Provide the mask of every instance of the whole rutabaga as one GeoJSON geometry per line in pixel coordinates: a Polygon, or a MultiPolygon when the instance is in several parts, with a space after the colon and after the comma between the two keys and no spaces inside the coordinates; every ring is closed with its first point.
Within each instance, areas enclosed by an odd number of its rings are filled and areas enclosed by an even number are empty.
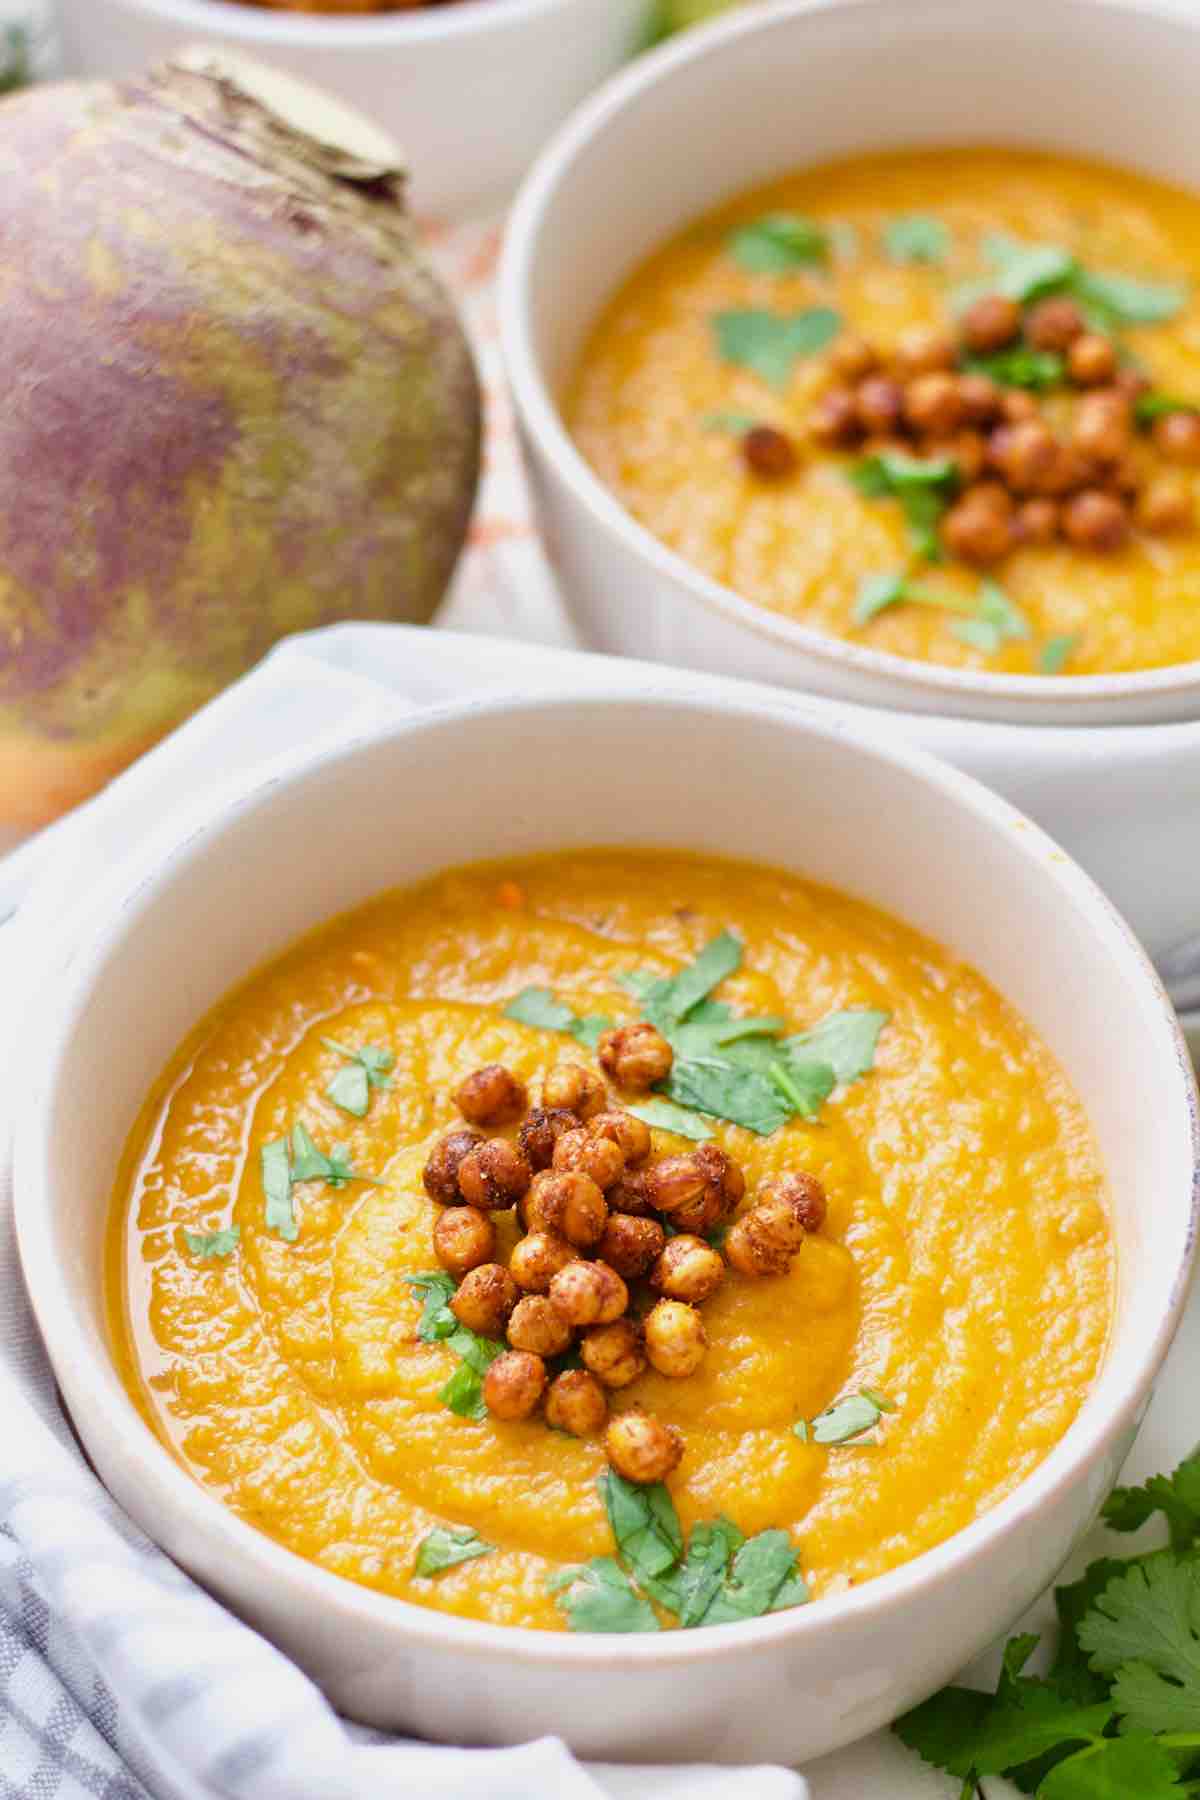
{"type": "Polygon", "coordinates": [[[31,88],[0,103],[0,822],[37,823],[82,798],[291,631],[345,619],[426,621],[438,603],[464,538],[479,467],[479,400],[474,365],[453,307],[417,246],[397,169],[306,135],[223,73],[177,64],[120,85],[67,83],[31,88]]]}

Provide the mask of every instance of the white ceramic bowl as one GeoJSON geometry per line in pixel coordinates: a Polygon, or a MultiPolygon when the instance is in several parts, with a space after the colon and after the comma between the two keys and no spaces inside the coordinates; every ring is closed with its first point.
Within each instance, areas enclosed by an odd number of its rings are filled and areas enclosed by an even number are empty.
{"type": "Polygon", "coordinates": [[[305,1666],[348,1715],[459,1742],[504,1742],[557,1731],[584,1753],[618,1758],[806,1759],[875,1728],[944,1680],[1022,1610],[1058,1569],[1116,1475],[1181,1312],[1195,1233],[1196,1092],[1172,1014],[1138,944],[1088,877],[1010,805],[931,758],[858,732],[821,704],[624,692],[600,687],[590,699],[483,700],[424,714],[343,748],[290,759],[200,820],[180,820],[107,897],[93,931],[45,983],[16,1146],[17,1225],[28,1286],[63,1395],[96,1467],[122,1505],[166,1550],[305,1666]],[[151,1082],[184,1033],[238,978],[326,916],[461,858],[618,842],[685,846],[785,864],[883,905],[953,947],[995,981],[1050,1043],[1088,1108],[1109,1170],[1120,1273],[1112,1348],[1078,1419],[1044,1463],[999,1506],[937,1549],[843,1597],[742,1625],[619,1639],[521,1631],[439,1615],[321,1572],[242,1523],[186,1475],[144,1423],[114,1370],[100,1300],[101,1247],[110,1187],[123,1141],[151,1082]]]}
{"type": "Polygon", "coordinates": [[[927,665],[833,638],[757,606],[693,569],[638,524],[586,465],[564,428],[555,402],[597,313],[627,273],[679,228],[730,196],[798,166],[887,147],[969,143],[1031,145],[1123,163],[1200,189],[1200,138],[1188,125],[1200,74],[1200,13],[1161,8],[1151,0],[1044,0],[1016,10],[1005,0],[788,0],[735,13],[642,60],[581,109],[547,150],[521,193],[510,224],[501,280],[502,337],[539,511],[574,616],[590,646],[897,708],[1035,723],[1119,723],[1200,717],[1200,663],[1115,676],[1049,678],[992,674],[927,665]]]}
{"type": "Polygon", "coordinates": [[[540,146],[580,100],[618,67],[637,45],[648,10],[648,0],[467,0],[425,11],[357,16],[330,16],[271,10],[233,0],[58,0],[64,67],[71,75],[125,77],[185,45],[249,54],[322,86],[367,114],[400,144],[410,169],[414,203],[419,212],[458,216],[511,195],[540,146]]]}

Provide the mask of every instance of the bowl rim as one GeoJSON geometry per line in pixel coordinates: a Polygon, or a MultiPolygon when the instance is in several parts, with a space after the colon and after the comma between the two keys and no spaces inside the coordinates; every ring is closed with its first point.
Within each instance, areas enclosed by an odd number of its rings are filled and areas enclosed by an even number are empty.
{"type": "MultiPolygon", "coordinates": [[[[519,190],[505,230],[498,280],[498,318],[503,357],[515,408],[528,433],[595,524],[612,534],[667,582],[687,588],[690,598],[755,636],[822,663],[893,685],[893,696],[872,704],[899,707],[920,700],[929,709],[955,699],[964,718],[995,717],[960,704],[975,699],[983,709],[1006,701],[1014,710],[1010,722],[1020,723],[1020,707],[1059,708],[1055,724],[1070,725],[1072,710],[1084,708],[1090,725],[1097,703],[1112,704],[1111,724],[1121,724],[1121,702],[1133,708],[1177,694],[1192,694],[1200,716],[1200,658],[1143,670],[1079,676],[1012,675],[928,663],[837,637],[744,598],[733,588],[705,574],[642,526],[592,469],[569,434],[535,348],[533,305],[546,213],[580,157],[601,142],[613,118],[650,100],[680,72],[722,56],[731,43],[793,29],[808,16],[836,11],[895,13],[911,18],[918,9],[947,10],[953,0],[775,0],[771,6],[732,11],[644,54],[582,103],[547,144],[519,190]]],[[[1200,50],[1200,16],[1180,10],[1168,0],[1054,0],[1054,4],[1090,22],[1100,13],[1131,21],[1150,19],[1188,34],[1200,50]]]]}
{"type": "Polygon", "coordinates": [[[531,696],[509,690],[429,707],[339,739],[287,751],[261,766],[251,786],[234,778],[139,844],[97,891],[81,932],[58,946],[40,976],[39,991],[53,1000],[34,1028],[36,1084],[18,1119],[15,1136],[14,1215],[20,1260],[30,1301],[54,1368],[71,1370],[70,1383],[86,1409],[74,1424],[86,1446],[94,1430],[107,1438],[159,1513],[183,1522],[206,1547],[220,1546],[227,1566],[239,1572],[228,1591],[250,1582],[273,1603],[327,1607],[334,1616],[397,1633],[409,1643],[480,1656],[502,1653],[527,1665],[688,1664],[716,1654],[854,1625],[894,1606],[915,1603],[967,1563],[1019,1534],[1060,1490],[1075,1483],[1123,1430],[1138,1421],[1186,1303],[1200,1227],[1200,1101],[1188,1051],[1171,1004],[1140,942],[1102,890],[1046,832],[986,787],[937,758],[845,716],[835,703],[814,699],[696,696],[668,680],[635,694],[619,683],[531,696]],[[229,826],[272,805],[276,798],[393,742],[478,721],[496,727],[531,713],[575,713],[581,707],[671,711],[699,725],[715,712],[840,744],[920,780],[1005,839],[1061,891],[1063,904],[1109,942],[1115,960],[1147,987],[1188,1121],[1186,1229],[1155,1331],[1136,1348],[1104,1415],[1078,1415],[1046,1457],[997,1504],[935,1547],[843,1594],[735,1626],[597,1637],[466,1619],[375,1591],[317,1566],[243,1521],[178,1462],[135,1405],[109,1355],[93,1358],[54,1249],[48,1161],[57,1069],[97,974],[165,884],[186,877],[197,862],[217,854],[229,826]]]}
{"type": "Polygon", "coordinates": [[[455,6],[428,10],[342,15],[275,10],[243,0],[109,0],[109,4],[129,12],[137,12],[181,28],[249,41],[267,48],[357,49],[450,42],[463,36],[498,37],[515,26],[569,11],[587,0],[456,0],[455,6]]]}

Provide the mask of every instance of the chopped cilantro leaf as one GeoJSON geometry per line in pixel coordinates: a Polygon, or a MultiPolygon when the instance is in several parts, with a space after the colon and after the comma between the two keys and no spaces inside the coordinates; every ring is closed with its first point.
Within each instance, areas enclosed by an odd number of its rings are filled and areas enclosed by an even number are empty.
{"type": "Polygon", "coordinates": [[[963,641],[987,653],[994,653],[1008,640],[1028,638],[1032,633],[1028,621],[996,581],[985,579],[981,584],[976,610],[970,617],[950,622],[950,631],[963,641]]]}
{"type": "Polygon", "coordinates": [[[1060,674],[1081,643],[1081,635],[1076,633],[1055,636],[1046,640],[1039,655],[1039,668],[1041,673],[1052,676],[1060,674]]]}
{"type": "Polygon", "coordinates": [[[713,1625],[762,1616],[767,1613],[806,1603],[809,1598],[808,1590],[798,1572],[797,1552],[788,1533],[781,1530],[765,1530],[744,1542],[735,1554],[727,1577],[697,1623],[713,1625]]]}
{"type": "Polygon", "coordinates": [[[265,1198],[265,1221],[267,1228],[288,1241],[294,1241],[299,1233],[292,1198],[292,1183],[286,1137],[262,1145],[260,1152],[261,1179],[265,1198]]]}
{"type": "Polygon", "coordinates": [[[899,263],[941,263],[950,250],[951,239],[950,232],[944,223],[933,215],[914,213],[900,216],[889,222],[883,233],[883,245],[886,253],[892,261],[899,263]]]}
{"type": "Polygon", "coordinates": [[[1181,1782],[1170,1754],[1154,1738],[1138,1733],[1114,1739],[1107,1737],[1056,1764],[1038,1787],[1039,1800],[1137,1800],[1185,1800],[1196,1793],[1195,1784],[1181,1782]]]}
{"type": "Polygon", "coordinates": [[[310,1181],[321,1181],[337,1190],[353,1182],[361,1182],[370,1185],[380,1185],[375,1177],[356,1171],[347,1160],[347,1145],[334,1143],[328,1156],[319,1149],[302,1123],[296,1122],[291,1135],[292,1157],[291,1179],[293,1184],[310,1181]]]}
{"type": "Polygon", "coordinates": [[[482,1421],[488,1414],[483,1398],[482,1378],[491,1362],[506,1348],[503,1343],[480,1337],[465,1327],[459,1326],[447,1340],[448,1347],[458,1352],[461,1358],[459,1365],[439,1392],[439,1398],[447,1408],[461,1417],[482,1421]]]}
{"type": "Polygon", "coordinates": [[[832,1012],[810,1029],[785,1040],[789,1055],[795,1060],[801,1052],[813,1055],[832,1066],[838,1083],[848,1083],[866,1074],[873,1068],[879,1037],[891,1016],[888,1012],[867,1008],[851,1008],[832,1012]]]}
{"type": "Polygon", "coordinates": [[[768,1069],[769,1079],[790,1104],[794,1112],[802,1117],[814,1117],[836,1086],[836,1075],[832,1065],[820,1059],[801,1061],[783,1057],[773,1060],[768,1069]]]}
{"type": "Polygon", "coordinates": [[[728,252],[744,268],[753,273],[786,274],[800,268],[824,264],[828,257],[829,237],[825,229],[814,221],[793,213],[768,214],[733,231],[727,241],[728,252]]]}
{"type": "Polygon", "coordinates": [[[1079,1629],[1079,1641],[1094,1671],[1115,1677],[1114,1699],[1129,1727],[1154,1732],[1200,1729],[1200,1562],[1168,1553],[1133,1565],[1107,1585],[1079,1629]]]}
{"type": "Polygon", "coordinates": [[[713,1135],[710,1121],[699,1114],[663,1098],[651,1098],[643,1102],[626,1103],[625,1110],[652,1127],[697,1141],[708,1141],[713,1135]]]}
{"type": "Polygon", "coordinates": [[[1173,317],[1187,304],[1188,290],[1180,284],[1143,281],[1124,276],[1100,274],[1080,269],[1070,285],[1076,298],[1096,311],[1113,326],[1160,323],[1173,317]]]}
{"type": "Polygon", "coordinates": [[[959,469],[953,457],[914,458],[902,452],[883,451],[864,458],[849,473],[849,479],[865,498],[895,498],[905,514],[914,552],[930,561],[940,560],[942,552],[937,528],[957,486],[959,469]]]}
{"type": "Polygon", "coordinates": [[[803,1441],[826,1445],[840,1445],[860,1439],[878,1425],[884,1412],[896,1411],[896,1405],[869,1388],[836,1403],[811,1421],[801,1420],[793,1427],[794,1433],[803,1441]]]}
{"type": "Polygon", "coordinates": [[[587,1047],[594,1048],[601,1034],[610,1028],[613,1020],[603,1015],[577,1016],[547,988],[532,986],[522,990],[503,1009],[506,1017],[533,1027],[569,1034],[587,1047]]]}
{"type": "Polygon", "coordinates": [[[889,606],[901,603],[920,604],[958,613],[967,613],[971,609],[957,598],[938,594],[912,582],[902,573],[894,572],[865,576],[860,586],[854,610],[854,622],[860,625],[868,623],[889,606]]]}
{"type": "Polygon", "coordinates": [[[720,1515],[716,1520],[699,1522],[692,1530],[685,1560],[679,1571],[677,1612],[680,1625],[685,1628],[700,1625],[721,1589],[730,1561],[745,1541],[740,1529],[720,1515]]]}
{"type": "Polygon", "coordinates": [[[985,375],[1000,385],[1036,390],[1053,388],[1064,384],[1066,371],[1064,359],[1056,352],[1035,349],[1024,345],[1018,345],[988,354],[963,356],[959,364],[965,372],[985,375]]]}
{"type": "Polygon", "coordinates": [[[229,1257],[236,1247],[240,1236],[240,1229],[236,1224],[210,1233],[194,1233],[185,1229],[183,1234],[189,1250],[200,1259],[223,1259],[229,1257]]]}
{"type": "Polygon", "coordinates": [[[683,1551],[683,1533],[668,1490],[661,1482],[643,1486],[628,1481],[610,1467],[600,1476],[598,1485],[619,1554],[638,1580],[663,1574],[678,1561],[683,1551]]]}
{"type": "Polygon", "coordinates": [[[749,369],[773,386],[781,388],[787,384],[796,361],[821,349],[836,335],[841,325],[840,316],[830,308],[816,307],[791,315],[780,315],[764,309],[729,310],[715,314],[711,322],[721,360],[749,369]]]}
{"type": "Polygon", "coordinates": [[[385,1089],[393,1086],[388,1070],[394,1066],[395,1058],[391,1051],[368,1043],[356,1049],[348,1047],[329,1037],[322,1037],[321,1042],[347,1060],[347,1066],[337,1072],[326,1087],[326,1096],[343,1111],[360,1118],[366,1115],[371,1089],[385,1089]]]}
{"type": "Polygon", "coordinates": [[[1179,399],[1164,393],[1151,392],[1138,397],[1134,406],[1135,419],[1140,424],[1148,424],[1163,416],[1179,412],[1200,412],[1200,401],[1179,399]]]}
{"type": "Polygon", "coordinates": [[[496,1547],[485,1541],[471,1528],[438,1528],[428,1533],[419,1545],[414,1565],[414,1574],[419,1577],[430,1577],[449,1568],[489,1553],[496,1547]]]}
{"type": "Polygon", "coordinates": [[[1074,256],[1064,248],[1051,245],[1024,245],[1000,233],[992,233],[984,241],[984,255],[1000,271],[990,284],[991,291],[998,292],[1018,302],[1025,303],[1059,289],[1075,275],[1078,265],[1074,256]]]}
{"type": "Polygon", "coordinates": [[[652,1606],[634,1587],[629,1578],[612,1557],[597,1557],[584,1564],[560,1570],[547,1579],[547,1588],[556,1595],[567,1616],[570,1629],[577,1632],[611,1633],[657,1631],[660,1627],[652,1606]]]}
{"type": "Polygon", "coordinates": [[[1135,1532],[1157,1513],[1161,1513],[1168,1525],[1173,1549],[1186,1549],[1200,1534],[1200,1450],[1181,1462],[1171,1476],[1156,1475],[1140,1487],[1119,1487],[1113,1490],[1102,1510],[1103,1521],[1112,1531],[1135,1532]]]}
{"type": "Polygon", "coordinates": [[[439,1341],[450,1337],[458,1327],[458,1321],[448,1305],[456,1286],[454,1279],[444,1270],[405,1275],[404,1281],[423,1298],[423,1309],[417,1328],[418,1339],[425,1342],[439,1341]]]}

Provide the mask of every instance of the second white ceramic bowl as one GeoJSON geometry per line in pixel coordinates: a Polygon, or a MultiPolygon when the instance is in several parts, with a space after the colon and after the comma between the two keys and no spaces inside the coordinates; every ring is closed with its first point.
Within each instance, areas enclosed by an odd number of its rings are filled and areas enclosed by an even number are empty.
{"type": "Polygon", "coordinates": [[[553,1731],[590,1756],[793,1761],[818,1755],[878,1726],[943,1682],[1018,1615],[1056,1572],[1115,1478],[1180,1315],[1193,1251],[1197,1130],[1194,1081],[1167,1001],[1135,939],[1092,883],[1052,842],[1001,799],[930,758],[860,732],[821,704],[606,689],[587,697],[481,701],[423,714],[344,747],[287,759],[198,819],[181,819],[114,883],[86,940],[63,947],[61,968],[45,971],[26,1053],[16,1170],[17,1222],[26,1280],[63,1395],[94,1464],[121,1504],[174,1557],[294,1657],[350,1716],[455,1742],[510,1742],[553,1731]],[[191,1480],[146,1425],[115,1371],[101,1298],[102,1247],[111,1185],[125,1136],[162,1065],[197,1018],[248,971],[330,914],[459,860],[604,843],[683,846],[784,865],[872,900],[954,948],[995,982],[1050,1044],[1088,1108],[1109,1173],[1119,1272],[1116,1320],[1106,1361],[1075,1423],[1041,1466],[999,1505],[938,1548],[851,1593],[743,1625],[626,1638],[528,1632],[446,1616],[361,1588],[299,1559],[242,1522],[191,1480]]]}
{"type": "Polygon", "coordinates": [[[361,110],[391,135],[404,151],[416,210],[457,217],[510,196],[540,146],[580,100],[614,71],[638,44],[649,9],[649,0],[464,0],[431,9],[346,17],[273,10],[232,0],[57,0],[65,70],[74,76],[125,77],[185,46],[249,54],[318,85],[361,110]]]}
{"type": "Polygon", "coordinates": [[[752,604],[694,569],[639,525],[585,463],[564,429],[557,403],[594,319],[628,272],[678,230],[728,197],[791,169],[860,151],[966,143],[1036,146],[1128,165],[1200,190],[1200,138],[1189,126],[1200,75],[1200,14],[1141,0],[1045,0],[1020,8],[999,0],[786,0],[736,13],[642,60],[580,110],[548,149],[522,192],[511,220],[501,278],[502,336],[540,519],[573,613],[589,646],[901,709],[1038,724],[1115,724],[1200,717],[1200,663],[1121,675],[1055,678],[999,675],[923,664],[835,638],[752,604]]]}

